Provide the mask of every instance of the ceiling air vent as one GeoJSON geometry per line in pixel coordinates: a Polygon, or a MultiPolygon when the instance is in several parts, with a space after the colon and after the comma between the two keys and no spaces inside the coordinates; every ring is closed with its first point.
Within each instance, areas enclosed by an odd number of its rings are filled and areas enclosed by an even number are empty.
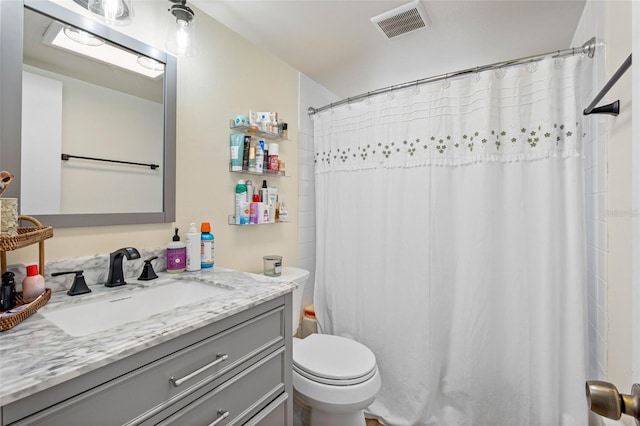
{"type": "Polygon", "coordinates": [[[371,21],[379,31],[380,31],[389,39],[412,32],[419,29],[429,26],[431,22],[428,16],[422,6],[420,0],[416,0],[409,3],[371,18],[371,21]]]}

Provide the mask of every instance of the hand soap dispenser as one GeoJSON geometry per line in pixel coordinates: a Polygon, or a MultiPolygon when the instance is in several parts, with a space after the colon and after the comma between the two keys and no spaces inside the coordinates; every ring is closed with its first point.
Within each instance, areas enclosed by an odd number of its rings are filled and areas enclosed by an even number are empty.
{"type": "Polygon", "coordinates": [[[175,228],[175,234],[172,239],[172,242],[168,244],[167,249],[166,264],[167,272],[172,273],[177,273],[185,271],[187,258],[186,248],[186,244],[180,241],[180,238],[178,234],[178,228],[175,228]]]}

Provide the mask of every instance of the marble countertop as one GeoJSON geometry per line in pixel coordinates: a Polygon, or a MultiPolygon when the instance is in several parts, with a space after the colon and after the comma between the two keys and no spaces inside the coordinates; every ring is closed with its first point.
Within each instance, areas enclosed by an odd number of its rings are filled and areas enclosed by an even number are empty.
{"type": "Polygon", "coordinates": [[[139,281],[134,278],[127,279],[128,284],[120,287],[108,288],[103,285],[91,285],[92,293],[72,297],[63,292],[54,293],[48,303],[36,313],[11,329],[0,333],[0,406],[5,405],[171,339],[290,292],[297,287],[296,283],[277,280],[266,276],[225,269],[216,266],[214,271],[208,270],[178,274],[158,273],[161,282],[169,278],[190,278],[232,290],[227,293],[166,312],[151,316],[143,320],[118,326],[105,331],[79,337],[72,337],[42,316],[41,311],[54,309],[64,304],[85,302],[106,295],[125,294],[140,287],[153,286],[159,280],[139,281]]]}

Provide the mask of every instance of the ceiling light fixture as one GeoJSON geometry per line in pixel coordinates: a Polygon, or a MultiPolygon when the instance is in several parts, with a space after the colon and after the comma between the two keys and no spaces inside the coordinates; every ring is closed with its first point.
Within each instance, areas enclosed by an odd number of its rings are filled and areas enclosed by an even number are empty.
{"type": "Polygon", "coordinates": [[[52,21],[43,36],[43,43],[49,45],[91,58],[92,59],[114,65],[127,70],[132,71],[153,79],[157,78],[164,74],[164,64],[105,42],[92,34],[83,31],[63,24],[57,21],[52,21]]]}
{"type": "Polygon", "coordinates": [[[164,71],[164,64],[151,58],[147,57],[148,56],[139,55],[137,59],[138,64],[150,70],[157,71],[164,71]]]}
{"type": "Polygon", "coordinates": [[[87,5],[87,9],[96,16],[108,24],[115,25],[127,25],[131,23],[133,18],[133,9],[131,0],[88,0],[87,5]]]}
{"type": "Polygon", "coordinates": [[[64,26],[64,33],[67,37],[75,42],[88,46],[98,46],[103,45],[105,41],[87,32],[71,26],[64,26]]]}
{"type": "Polygon", "coordinates": [[[166,44],[166,48],[175,55],[182,57],[193,56],[197,53],[196,50],[194,34],[194,11],[186,5],[186,0],[169,0],[173,5],[169,8],[170,16],[170,23],[167,31],[166,44]]]}

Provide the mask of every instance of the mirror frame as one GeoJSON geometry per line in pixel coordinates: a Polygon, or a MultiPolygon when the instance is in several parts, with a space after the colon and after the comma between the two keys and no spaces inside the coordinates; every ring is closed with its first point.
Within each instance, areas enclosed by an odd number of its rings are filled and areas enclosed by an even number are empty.
{"type": "Polygon", "coordinates": [[[39,0],[9,1],[0,0],[0,158],[1,162],[0,167],[10,171],[17,177],[4,193],[4,197],[20,198],[21,152],[22,88],[24,11],[25,7],[77,27],[129,49],[165,63],[163,106],[164,110],[163,211],[146,213],[116,213],[32,215],[46,226],[61,227],[78,227],[112,225],[167,223],[175,221],[176,129],[177,71],[177,59],[173,56],[119,32],[99,22],[83,16],[55,3],[39,0]]]}

